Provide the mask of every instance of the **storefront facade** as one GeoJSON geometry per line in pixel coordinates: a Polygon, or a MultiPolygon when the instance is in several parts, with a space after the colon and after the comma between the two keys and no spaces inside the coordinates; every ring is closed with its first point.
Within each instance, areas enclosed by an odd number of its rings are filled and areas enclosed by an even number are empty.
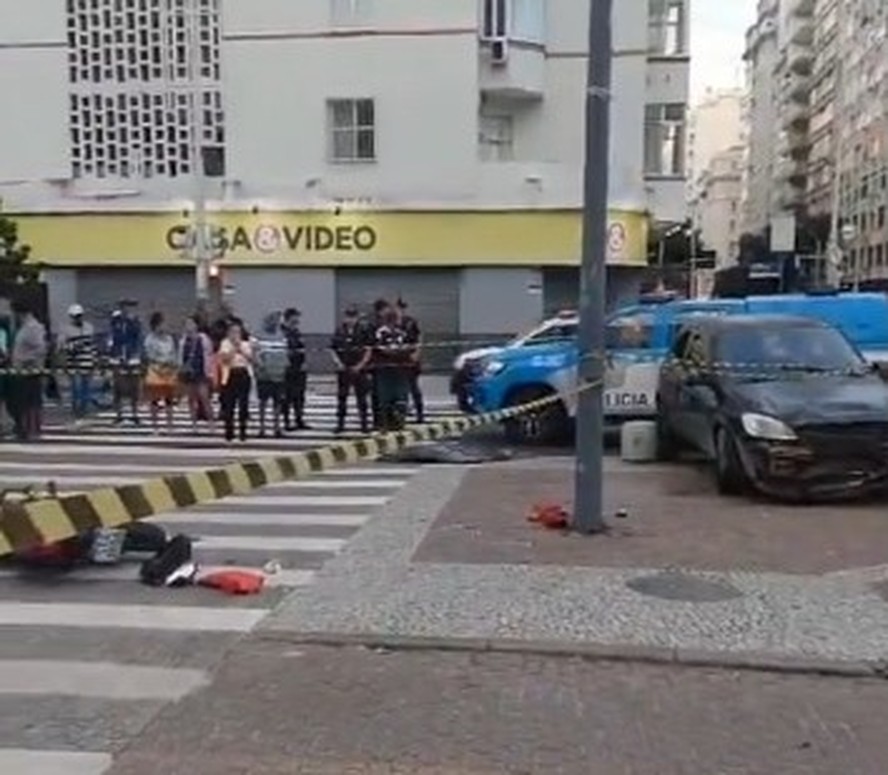
{"type": "MultiPolygon", "coordinates": [[[[214,212],[209,218],[209,238],[215,253],[214,267],[225,298],[254,327],[267,311],[297,305],[303,312],[303,330],[319,343],[330,334],[343,307],[353,303],[368,308],[377,297],[405,299],[432,340],[496,340],[534,324],[549,313],[577,305],[582,217],[578,211],[507,211],[492,212],[214,212]]],[[[21,237],[46,268],[51,312],[56,323],[70,303],[79,302],[100,326],[121,297],[138,298],[143,316],[160,309],[172,320],[181,320],[194,306],[193,225],[182,213],[78,213],[19,216],[21,237]]],[[[610,215],[608,275],[610,303],[635,294],[646,266],[647,216],[640,212],[614,211],[610,215]]],[[[440,360],[445,363],[451,353],[447,347],[440,360]]]]}

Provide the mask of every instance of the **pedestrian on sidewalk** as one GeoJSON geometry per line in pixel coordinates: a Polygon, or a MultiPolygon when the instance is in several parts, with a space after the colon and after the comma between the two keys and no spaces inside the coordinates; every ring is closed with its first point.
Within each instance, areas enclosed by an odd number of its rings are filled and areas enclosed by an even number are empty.
{"type": "Polygon", "coordinates": [[[369,378],[366,370],[371,359],[373,341],[367,327],[361,324],[358,309],[354,306],[349,306],[345,311],[343,319],[331,342],[331,353],[337,373],[337,418],[336,433],[344,433],[349,393],[354,391],[361,431],[366,434],[370,432],[368,412],[369,378]]]}
{"type": "Polygon", "coordinates": [[[15,432],[18,439],[24,441],[32,440],[40,437],[42,421],[43,391],[44,373],[48,351],[47,331],[44,325],[38,321],[31,307],[26,302],[15,302],[13,308],[18,324],[14,340],[11,359],[11,365],[14,371],[19,372],[13,375],[11,389],[13,399],[15,432]]]}
{"type": "Polygon", "coordinates": [[[241,326],[233,324],[220,344],[219,353],[222,418],[224,425],[226,441],[231,442],[235,436],[235,414],[237,418],[240,441],[246,441],[249,415],[249,401],[252,383],[252,371],[254,363],[254,355],[252,345],[245,338],[241,326]]]}
{"type": "MultiPolygon", "coordinates": [[[[7,370],[11,367],[11,358],[13,342],[13,331],[12,310],[7,299],[0,299],[0,369],[7,370]]],[[[13,401],[11,393],[12,380],[8,373],[0,373],[0,435],[5,435],[7,431],[4,415],[8,415],[10,422],[13,418],[13,401]]]]}
{"type": "Polygon", "coordinates": [[[409,396],[416,416],[416,421],[421,424],[425,422],[424,399],[420,383],[422,369],[421,364],[421,353],[422,335],[418,321],[408,314],[408,303],[399,297],[396,304],[399,318],[399,325],[406,335],[406,341],[411,346],[410,361],[406,369],[409,396]]]}
{"type": "Polygon", "coordinates": [[[214,357],[212,341],[208,335],[200,330],[200,318],[195,314],[186,320],[184,333],[179,348],[179,376],[188,404],[193,432],[197,432],[197,425],[200,420],[207,421],[211,433],[215,432],[214,414],[211,402],[211,386],[214,375],[214,357]]]}
{"type": "Polygon", "coordinates": [[[263,336],[255,343],[255,370],[259,408],[259,436],[263,439],[266,435],[266,415],[270,403],[274,436],[278,439],[282,437],[281,417],[284,404],[286,379],[290,363],[287,341],[282,328],[282,317],[280,313],[271,313],[263,322],[263,336]]]}
{"type": "Polygon", "coordinates": [[[283,416],[287,431],[300,430],[308,430],[309,426],[305,421],[305,411],[307,384],[306,359],[306,351],[300,328],[301,314],[299,310],[291,307],[284,312],[283,331],[286,340],[289,359],[289,365],[286,377],[283,416]]]}
{"type": "Polygon", "coordinates": [[[376,329],[373,352],[378,406],[382,430],[390,432],[403,430],[406,414],[409,388],[408,374],[412,361],[412,349],[406,333],[399,323],[399,316],[397,310],[389,306],[383,316],[382,326],[376,329]]]}
{"type": "Polygon", "coordinates": [[[89,412],[92,402],[92,390],[93,372],[96,366],[98,353],[95,338],[95,331],[93,325],[84,319],[85,312],[82,305],[74,303],[68,310],[69,321],[62,333],[60,346],[65,358],[65,365],[69,375],[73,415],[76,424],[82,422],[89,412]]]}
{"type": "Polygon", "coordinates": [[[385,317],[392,307],[389,301],[383,298],[379,298],[374,303],[371,317],[366,324],[369,328],[371,341],[374,346],[371,352],[371,359],[369,367],[370,397],[374,430],[382,430],[383,425],[379,399],[379,382],[377,374],[378,368],[375,351],[376,333],[383,325],[385,317]]]}
{"type": "Polygon", "coordinates": [[[173,429],[173,410],[178,384],[177,376],[179,364],[178,350],[175,339],[166,327],[163,313],[156,312],[150,317],[149,332],[145,339],[144,348],[146,366],[145,383],[144,387],[146,399],[149,403],[152,428],[157,434],[160,408],[164,406],[166,429],[171,434],[173,429]]]}
{"type": "Polygon", "coordinates": [[[113,399],[116,416],[115,423],[119,425],[123,422],[123,408],[125,402],[130,405],[132,424],[139,424],[138,406],[140,394],[141,380],[140,371],[142,364],[143,341],[142,326],[134,312],[137,302],[127,299],[121,301],[119,307],[112,315],[109,348],[110,359],[114,369],[113,399]]]}

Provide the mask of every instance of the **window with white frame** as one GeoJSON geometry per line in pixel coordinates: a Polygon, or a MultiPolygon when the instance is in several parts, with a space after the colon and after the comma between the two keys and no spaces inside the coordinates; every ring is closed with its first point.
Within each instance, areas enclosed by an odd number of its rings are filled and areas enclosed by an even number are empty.
{"type": "Polygon", "coordinates": [[[373,17],[374,9],[374,0],[329,0],[331,21],[334,26],[351,26],[368,24],[373,17]]]}
{"type": "Polygon", "coordinates": [[[649,0],[649,53],[665,56],[674,56],[686,54],[688,50],[686,8],[686,0],[649,0]]]}
{"type": "Polygon", "coordinates": [[[646,175],[679,177],[684,176],[686,152],[685,148],[686,126],[686,105],[682,103],[648,104],[645,111],[644,152],[644,170],[646,175]]]}
{"type": "Polygon", "coordinates": [[[221,92],[221,35],[220,0],[66,0],[69,95],[69,132],[73,178],[173,178],[193,174],[197,159],[202,158],[207,175],[225,175],[225,126],[221,92]]]}
{"type": "Polygon", "coordinates": [[[514,125],[512,116],[504,114],[482,114],[479,118],[479,159],[483,162],[507,162],[514,160],[514,125]]]}
{"type": "Polygon", "coordinates": [[[482,0],[481,36],[485,39],[502,39],[506,38],[535,43],[544,43],[546,31],[546,0],[482,0]]]}
{"type": "Polygon", "coordinates": [[[371,162],[376,160],[375,103],[373,99],[330,99],[328,103],[328,152],[330,161],[338,163],[361,162],[371,162]]]}

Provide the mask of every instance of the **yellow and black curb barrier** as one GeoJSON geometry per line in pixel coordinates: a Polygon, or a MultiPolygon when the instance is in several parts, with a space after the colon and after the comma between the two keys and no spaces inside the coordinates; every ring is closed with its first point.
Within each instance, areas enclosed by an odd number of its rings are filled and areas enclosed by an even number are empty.
{"type": "Polygon", "coordinates": [[[219,468],[149,480],[139,484],[95,489],[85,493],[36,500],[4,501],[0,507],[0,557],[73,538],[98,528],[114,528],[154,516],[211,502],[235,495],[244,495],[268,485],[306,478],[336,466],[370,459],[402,449],[412,444],[449,438],[469,430],[505,421],[536,412],[563,400],[563,395],[556,394],[518,406],[485,414],[460,416],[412,429],[343,442],[307,452],[235,463],[219,468]]]}

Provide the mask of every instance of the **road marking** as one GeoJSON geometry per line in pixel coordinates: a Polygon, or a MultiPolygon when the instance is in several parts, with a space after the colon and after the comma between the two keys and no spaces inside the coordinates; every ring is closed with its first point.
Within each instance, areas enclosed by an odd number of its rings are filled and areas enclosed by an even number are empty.
{"type": "Polygon", "coordinates": [[[112,755],[105,753],[93,753],[69,751],[36,751],[20,749],[0,749],[0,771],[6,775],[104,775],[111,767],[113,763],[112,755]]]}
{"type": "Polygon", "coordinates": [[[125,665],[105,662],[38,660],[0,660],[0,694],[31,695],[50,695],[99,698],[113,700],[148,700],[177,701],[209,683],[209,676],[202,670],[125,665]]]}
{"type": "Polygon", "coordinates": [[[323,480],[318,478],[304,480],[288,481],[268,486],[269,491],[285,488],[300,489],[339,490],[356,489],[373,489],[396,490],[404,486],[406,479],[371,479],[347,480],[341,481],[334,479],[323,480]]]}
{"type": "Polygon", "coordinates": [[[217,536],[201,536],[195,544],[195,553],[199,555],[205,551],[219,550],[262,551],[273,553],[290,552],[323,553],[337,553],[347,541],[343,539],[308,537],[293,537],[242,535],[226,536],[217,536]]]}
{"type": "Polygon", "coordinates": [[[192,632],[222,632],[245,633],[251,631],[268,613],[267,609],[227,608],[215,608],[207,607],[62,603],[29,603],[9,601],[0,601],[0,626],[48,626],[82,628],[135,629],[192,632]]]}
{"type": "MultiPolygon", "coordinates": [[[[139,565],[130,563],[125,563],[118,566],[103,567],[99,566],[87,566],[79,567],[63,576],[65,583],[94,583],[98,582],[121,583],[135,583],[139,581],[139,565]]],[[[295,588],[308,586],[315,581],[316,572],[311,570],[282,570],[265,577],[265,586],[272,588],[295,588]]],[[[17,580],[26,583],[33,580],[43,578],[37,573],[29,573],[14,569],[1,569],[0,580],[17,580]]],[[[241,570],[260,573],[260,569],[253,567],[225,565],[223,566],[201,565],[201,575],[220,571],[241,570]]]]}
{"type": "Polygon", "coordinates": [[[247,496],[235,496],[227,498],[220,502],[225,506],[245,507],[254,506],[303,508],[308,507],[341,507],[374,509],[386,504],[391,498],[383,496],[339,496],[329,495],[307,496],[280,496],[259,494],[247,496]]]}
{"type": "Polygon", "coordinates": [[[360,527],[370,519],[370,514],[323,514],[280,512],[245,512],[232,513],[209,511],[182,511],[159,516],[151,520],[166,524],[186,523],[201,525],[274,526],[299,527],[360,527]]]}

